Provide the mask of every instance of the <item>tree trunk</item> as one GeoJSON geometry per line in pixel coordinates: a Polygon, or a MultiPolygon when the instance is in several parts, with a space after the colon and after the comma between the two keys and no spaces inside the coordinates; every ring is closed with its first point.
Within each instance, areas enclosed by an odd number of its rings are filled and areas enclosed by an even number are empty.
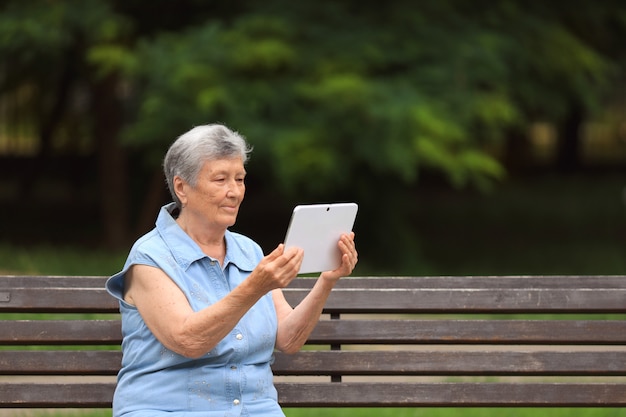
{"type": "Polygon", "coordinates": [[[147,185],[147,192],[142,201],[142,205],[136,225],[135,232],[137,236],[143,235],[154,227],[159,208],[169,201],[172,201],[167,191],[167,187],[163,172],[160,168],[154,170],[147,185]]]}
{"type": "Polygon", "coordinates": [[[503,158],[504,164],[508,172],[512,174],[525,171],[527,169],[532,165],[532,153],[530,140],[524,132],[518,129],[510,129],[507,133],[504,153],[503,158]]]}
{"type": "Polygon", "coordinates": [[[128,244],[129,210],[127,155],[119,143],[119,136],[123,123],[122,104],[116,93],[118,89],[118,77],[114,74],[110,74],[102,78],[98,78],[91,86],[92,93],[93,127],[93,136],[96,143],[98,154],[98,167],[101,223],[103,228],[103,244],[110,248],[121,248],[128,244]]]}
{"type": "Polygon", "coordinates": [[[584,111],[581,105],[574,103],[570,108],[568,114],[559,129],[559,136],[556,165],[559,171],[565,173],[570,173],[578,171],[582,165],[582,132],[581,132],[584,119],[584,111]]]}

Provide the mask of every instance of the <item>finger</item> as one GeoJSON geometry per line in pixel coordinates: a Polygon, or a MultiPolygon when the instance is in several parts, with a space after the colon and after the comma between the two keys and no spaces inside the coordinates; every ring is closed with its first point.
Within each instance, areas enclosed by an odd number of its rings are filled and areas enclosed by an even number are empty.
{"type": "Polygon", "coordinates": [[[352,268],[352,263],[348,255],[344,254],[342,257],[342,262],[340,266],[334,271],[338,276],[347,276],[351,274],[353,267],[352,268]]]}
{"type": "Polygon", "coordinates": [[[304,257],[304,250],[300,248],[291,248],[287,253],[287,250],[284,256],[287,260],[286,267],[287,265],[296,269],[296,271],[299,269],[304,257]]]}
{"type": "Polygon", "coordinates": [[[289,264],[289,263],[293,262],[294,258],[298,259],[298,256],[302,257],[301,253],[303,253],[302,249],[296,247],[292,247],[283,251],[283,253],[278,256],[274,259],[272,261],[277,268],[282,268],[289,264]]]}
{"type": "Polygon", "coordinates": [[[268,261],[267,268],[273,272],[274,277],[282,282],[281,286],[288,284],[292,279],[296,277],[303,259],[303,250],[295,247],[286,249],[280,256],[268,261]]]}
{"type": "Polygon", "coordinates": [[[341,235],[340,241],[344,242],[344,243],[350,247],[355,247],[354,237],[354,233],[352,232],[349,234],[345,234],[341,235]]]}
{"type": "Polygon", "coordinates": [[[284,287],[286,286],[297,277],[303,258],[304,251],[299,248],[294,248],[285,252],[285,254],[275,261],[277,277],[281,280],[281,286],[284,287]]]}
{"type": "Polygon", "coordinates": [[[284,251],[283,255],[289,258],[291,258],[298,255],[299,252],[303,252],[304,251],[300,248],[296,247],[290,247],[284,251]]]}
{"type": "Polygon", "coordinates": [[[356,254],[356,250],[354,242],[352,240],[342,239],[339,243],[340,250],[344,253],[351,254],[356,254]]]}

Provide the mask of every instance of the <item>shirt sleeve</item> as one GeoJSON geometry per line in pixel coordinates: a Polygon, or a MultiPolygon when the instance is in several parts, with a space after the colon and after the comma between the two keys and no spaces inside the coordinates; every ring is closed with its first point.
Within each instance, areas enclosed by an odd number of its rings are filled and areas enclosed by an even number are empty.
{"type": "Polygon", "coordinates": [[[108,278],[105,285],[107,292],[120,301],[124,303],[124,279],[126,274],[131,267],[135,265],[146,265],[155,267],[159,266],[151,257],[134,247],[133,246],[122,270],[108,278]]]}

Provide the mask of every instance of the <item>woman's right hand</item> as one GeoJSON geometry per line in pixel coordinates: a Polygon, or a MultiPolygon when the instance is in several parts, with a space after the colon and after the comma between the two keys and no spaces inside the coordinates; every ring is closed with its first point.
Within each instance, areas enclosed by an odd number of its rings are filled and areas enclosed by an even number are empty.
{"type": "Polygon", "coordinates": [[[292,280],[296,278],[304,256],[304,251],[299,248],[290,248],[286,250],[282,243],[270,253],[261,260],[249,278],[253,279],[256,285],[265,293],[278,288],[283,288],[289,285],[292,280]]]}

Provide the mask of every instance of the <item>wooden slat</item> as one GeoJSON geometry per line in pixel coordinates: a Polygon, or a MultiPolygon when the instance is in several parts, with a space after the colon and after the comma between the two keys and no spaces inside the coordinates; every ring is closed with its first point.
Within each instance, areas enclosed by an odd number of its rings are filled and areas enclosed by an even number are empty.
{"type": "MultiPolygon", "coordinates": [[[[276,383],[280,401],[283,407],[481,407],[489,406],[508,407],[621,407],[626,406],[626,384],[596,383],[584,384],[570,383],[385,383],[276,383]]],[[[106,408],[111,407],[115,383],[35,384],[5,383],[0,385],[0,407],[21,408],[106,408]]]]}
{"type": "MultiPolygon", "coordinates": [[[[507,376],[522,375],[545,376],[626,376],[626,351],[582,351],[565,349],[561,351],[526,351],[518,349],[503,351],[469,351],[461,350],[439,351],[305,351],[292,355],[277,354],[272,369],[276,375],[454,375],[458,376],[491,375],[507,376]]],[[[7,375],[115,375],[119,369],[121,361],[121,351],[3,351],[0,357],[0,374],[7,375]]]]}
{"type": "MultiPolygon", "coordinates": [[[[409,288],[418,289],[422,288],[453,289],[472,288],[477,289],[508,288],[551,288],[556,289],[587,288],[622,289],[626,288],[626,276],[610,275],[612,276],[601,275],[597,276],[438,276],[430,277],[426,276],[414,277],[347,277],[340,280],[336,287],[341,288],[409,288]]],[[[104,276],[8,276],[0,276],[0,290],[14,288],[53,288],[103,288],[108,277],[104,276]]],[[[290,288],[312,288],[316,278],[301,277],[290,283],[290,288]]]]}
{"type": "Polygon", "coordinates": [[[119,304],[117,300],[107,293],[104,288],[54,288],[19,288],[7,290],[0,290],[0,295],[8,293],[8,300],[0,302],[0,312],[22,312],[53,313],[57,312],[64,313],[119,313],[119,304]]]}
{"type": "MultiPolygon", "coordinates": [[[[351,290],[338,288],[331,293],[326,304],[325,313],[461,313],[465,312],[488,313],[624,313],[626,309],[626,289],[587,290],[583,289],[576,290],[572,289],[562,290],[551,289],[545,290],[521,289],[510,290],[490,289],[471,290],[399,289],[351,290]]],[[[103,289],[34,288],[36,289],[18,289],[7,291],[9,299],[0,303],[0,312],[75,312],[114,313],[118,312],[118,302],[103,289]]],[[[286,289],[285,294],[289,302],[294,305],[304,298],[309,291],[300,289],[286,289]]]]}
{"type": "Polygon", "coordinates": [[[6,321],[0,321],[0,344],[5,345],[119,345],[122,339],[121,332],[121,320],[22,320],[6,321]]]}
{"type": "MultiPolygon", "coordinates": [[[[328,313],[428,313],[544,313],[624,313],[626,309],[626,289],[587,290],[583,289],[548,289],[544,290],[524,289],[483,289],[473,290],[463,289],[457,290],[441,289],[387,289],[367,290],[335,288],[331,293],[327,301],[324,311],[328,313]]],[[[309,290],[299,289],[285,289],[285,296],[292,305],[298,304],[307,294],[309,290]]]]}
{"type": "Polygon", "coordinates": [[[616,320],[420,320],[416,319],[404,320],[356,320],[342,319],[320,321],[312,333],[308,341],[309,344],[546,344],[553,345],[557,344],[598,345],[626,344],[626,321],[616,320]]]}
{"type": "MultiPolygon", "coordinates": [[[[626,275],[570,276],[535,276],[448,276],[426,277],[349,277],[341,279],[337,284],[335,288],[409,288],[418,289],[422,288],[457,289],[490,289],[494,288],[513,289],[525,288],[530,289],[548,288],[557,289],[589,288],[620,289],[626,288],[626,275]]],[[[1,275],[0,280],[0,290],[14,288],[103,288],[108,276],[57,276],[1,275]]],[[[290,284],[290,288],[311,288],[315,282],[315,278],[302,277],[295,280],[290,284]]]]}
{"type": "Polygon", "coordinates": [[[486,406],[509,407],[618,407],[626,405],[626,384],[609,384],[605,383],[589,384],[562,383],[558,384],[542,383],[432,383],[335,383],[320,384],[280,383],[276,385],[279,393],[279,402],[285,407],[450,407],[482,407],[486,406]]]}
{"type": "MultiPolygon", "coordinates": [[[[436,276],[430,277],[426,276],[414,277],[401,276],[397,277],[349,277],[343,278],[336,284],[336,288],[368,288],[443,289],[491,289],[495,288],[510,289],[574,289],[578,288],[599,289],[626,289],[626,276],[610,275],[612,276],[601,275],[599,276],[436,276]]],[[[289,288],[312,288],[317,278],[302,277],[295,280],[290,284],[289,288]]]]}
{"type": "MultiPolygon", "coordinates": [[[[324,311],[330,313],[459,313],[467,312],[486,313],[624,313],[626,309],[626,289],[583,290],[544,290],[522,289],[511,290],[489,289],[472,290],[398,289],[355,290],[345,289],[335,289],[330,295],[324,311]]],[[[0,312],[67,312],[118,313],[118,302],[103,289],[34,288],[5,291],[0,290],[0,294],[8,294],[8,301],[0,301],[0,312]]],[[[285,294],[289,302],[294,305],[300,302],[309,291],[300,289],[286,289],[285,294]]]]}
{"type": "Polygon", "coordinates": [[[11,408],[110,408],[116,383],[91,383],[77,382],[75,383],[0,383],[0,407],[11,408]]]}
{"type": "Polygon", "coordinates": [[[0,375],[116,375],[120,368],[122,355],[120,351],[83,351],[0,351],[0,375]]]}
{"type": "MultiPolygon", "coordinates": [[[[561,283],[577,281],[576,277],[549,278],[545,277],[515,277],[510,279],[519,283],[512,288],[500,287],[501,283],[494,278],[482,278],[462,277],[466,282],[457,277],[452,282],[462,288],[445,288],[446,278],[425,278],[393,279],[394,288],[378,288],[374,290],[347,288],[346,285],[373,285],[369,281],[384,282],[381,278],[357,278],[342,280],[328,300],[326,312],[363,312],[371,308],[372,312],[388,312],[393,310],[418,313],[437,312],[539,312],[621,313],[626,312],[626,280],[621,277],[596,277],[601,281],[605,281],[602,289],[589,290],[589,277],[584,277],[586,282],[579,282],[576,287],[571,283],[562,287],[528,288],[543,282],[557,281],[561,283]],[[442,288],[419,288],[419,281],[431,281],[430,285],[441,284],[442,288]],[[485,288],[487,280],[494,281],[491,287],[485,288]],[[408,282],[414,287],[402,288],[408,282]]],[[[32,288],[21,288],[6,284],[0,287],[0,311],[47,312],[61,311],[66,312],[116,312],[118,307],[116,301],[100,286],[77,290],[61,287],[51,287],[43,288],[45,280],[34,280],[43,287],[32,288]]],[[[284,290],[291,304],[297,304],[307,293],[306,289],[289,288],[284,290]]],[[[50,279],[60,281],[65,284],[73,282],[71,277],[59,277],[50,279]]],[[[103,278],[85,277],[79,280],[102,283],[103,278]]],[[[17,279],[26,287],[27,277],[3,277],[17,279]]],[[[302,279],[308,286],[312,279],[302,279]]]]}
{"type": "Polygon", "coordinates": [[[276,375],[362,375],[477,376],[522,376],[526,375],[539,376],[626,376],[626,350],[614,351],[583,351],[567,349],[560,351],[538,351],[510,348],[506,351],[485,350],[481,351],[451,350],[445,351],[305,351],[292,355],[277,354],[272,369],[276,375]]]}
{"type": "MultiPolygon", "coordinates": [[[[344,320],[320,321],[306,343],[311,344],[544,344],[611,345],[626,344],[626,321],[610,320],[447,320],[344,320]]],[[[16,321],[0,321],[0,344],[7,345],[104,345],[121,343],[121,322],[117,320],[20,320],[16,321]]]]}
{"type": "Polygon", "coordinates": [[[103,288],[108,277],[104,276],[49,276],[5,275],[0,277],[0,290],[18,288],[103,288]]]}

